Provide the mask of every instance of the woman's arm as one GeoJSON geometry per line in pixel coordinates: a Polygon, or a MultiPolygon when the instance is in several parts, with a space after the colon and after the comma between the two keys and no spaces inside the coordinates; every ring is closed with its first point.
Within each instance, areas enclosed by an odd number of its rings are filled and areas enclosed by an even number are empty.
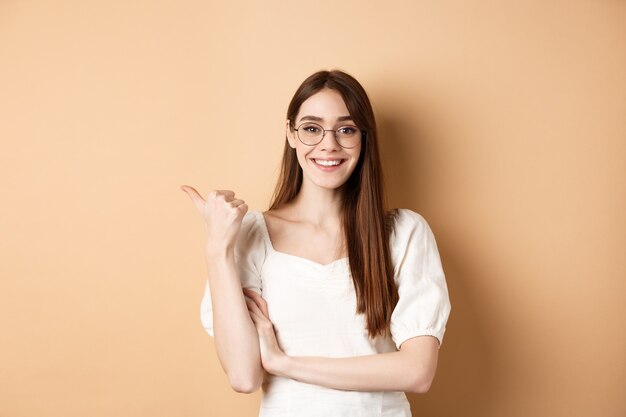
{"type": "Polygon", "coordinates": [[[439,342],[435,337],[429,336],[414,337],[405,341],[397,352],[342,358],[310,357],[289,357],[279,347],[272,324],[270,320],[265,300],[254,292],[244,289],[244,293],[251,299],[247,301],[248,309],[256,327],[259,339],[262,365],[269,373],[294,379],[303,382],[336,389],[364,391],[402,391],[424,393],[428,391],[433,380],[437,365],[439,342]]]}
{"type": "Polygon", "coordinates": [[[438,352],[438,340],[428,335],[410,339],[403,343],[400,351],[388,353],[342,358],[310,357],[296,357],[284,356],[282,360],[276,362],[275,368],[267,371],[303,382],[343,390],[372,391],[401,391],[419,393],[426,393],[429,389],[434,378],[437,364],[438,352]]]}
{"type": "Polygon", "coordinates": [[[208,276],[211,293],[211,300],[213,311],[213,323],[214,341],[218,357],[233,389],[238,392],[245,393],[252,393],[259,389],[263,380],[264,370],[261,363],[258,335],[246,306],[232,251],[221,256],[216,256],[211,253],[207,253],[208,276]]]}
{"type": "Polygon", "coordinates": [[[218,357],[234,391],[248,393],[256,391],[262,383],[264,372],[261,363],[259,340],[254,324],[248,312],[242,292],[242,286],[235,260],[235,247],[243,219],[248,209],[244,201],[235,197],[235,193],[230,190],[214,190],[209,193],[206,200],[192,187],[186,185],[181,187],[193,201],[206,223],[208,238],[205,252],[208,271],[208,278],[213,314],[213,336],[218,357]]]}

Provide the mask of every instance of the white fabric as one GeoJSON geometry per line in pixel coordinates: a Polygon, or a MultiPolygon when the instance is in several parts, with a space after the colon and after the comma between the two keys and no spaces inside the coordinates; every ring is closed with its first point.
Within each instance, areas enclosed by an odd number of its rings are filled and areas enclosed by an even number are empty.
{"type": "MultiPolygon", "coordinates": [[[[368,337],[364,316],[356,313],[356,298],[347,257],[325,265],[274,250],[261,211],[252,211],[245,214],[235,251],[235,256],[243,287],[252,288],[267,301],[270,318],[274,325],[279,344],[288,356],[347,357],[397,351],[406,339],[423,335],[435,336],[441,344],[451,308],[445,279],[434,237],[425,219],[419,214],[407,209],[400,209],[390,238],[390,246],[395,279],[400,297],[391,318],[391,337],[372,339],[368,337]]],[[[306,417],[311,416],[340,417],[411,417],[411,412],[404,392],[365,392],[336,390],[271,375],[264,389],[259,417],[306,417]]],[[[213,319],[208,281],[201,305],[201,320],[207,332],[213,337],[213,319]]]]}

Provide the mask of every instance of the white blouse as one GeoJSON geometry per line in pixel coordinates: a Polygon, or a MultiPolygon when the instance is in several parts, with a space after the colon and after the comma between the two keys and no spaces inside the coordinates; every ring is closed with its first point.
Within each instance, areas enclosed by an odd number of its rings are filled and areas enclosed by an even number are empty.
{"type": "MultiPolygon", "coordinates": [[[[325,265],[300,257],[277,251],[273,248],[262,212],[253,210],[244,216],[235,250],[235,257],[243,287],[250,288],[263,296],[268,304],[268,310],[280,346],[288,356],[348,357],[397,351],[405,340],[426,334],[436,337],[441,345],[451,308],[446,282],[434,236],[425,219],[419,214],[407,209],[399,209],[390,238],[390,247],[395,279],[400,298],[391,316],[391,337],[369,338],[364,314],[356,314],[356,297],[347,257],[325,265]]],[[[259,417],[349,417],[411,417],[410,407],[404,392],[369,392],[337,390],[270,375],[264,387],[259,417]]],[[[213,336],[213,317],[208,280],[201,306],[201,321],[208,334],[213,336]]]]}

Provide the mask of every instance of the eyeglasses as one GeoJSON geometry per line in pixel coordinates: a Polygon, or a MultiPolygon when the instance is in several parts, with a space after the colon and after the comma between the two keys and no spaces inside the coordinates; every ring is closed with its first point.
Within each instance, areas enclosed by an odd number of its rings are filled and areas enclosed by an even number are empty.
{"type": "Polygon", "coordinates": [[[300,141],[307,146],[315,146],[321,142],[327,132],[334,132],[337,143],[344,148],[353,148],[357,146],[365,132],[362,132],[358,127],[351,125],[343,126],[337,129],[324,129],[321,125],[310,122],[306,122],[299,125],[295,130],[300,141]]]}

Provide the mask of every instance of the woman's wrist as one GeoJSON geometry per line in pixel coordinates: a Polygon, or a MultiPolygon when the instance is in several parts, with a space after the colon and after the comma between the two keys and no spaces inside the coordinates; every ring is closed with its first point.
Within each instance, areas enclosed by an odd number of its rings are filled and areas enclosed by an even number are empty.
{"type": "Polygon", "coordinates": [[[288,377],[292,364],[292,358],[286,354],[282,354],[277,357],[273,362],[268,372],[274,375],[284,377],[288,377]]]}
{"type": "Polygon", "coordinates": [[[207,249],[205,252],[207,269],[210,277],[213,276],[222,276],[225,274],[230,274],[235,266],[234,251],[223,250],[207,249]]]}
{"type": "Polygon", "coordinates": [[[234,251],[233,247],[219,245],[213,245],[209,243],[205,247],[205,254],[208,261],[214,262],[218,262],[228,260],[234,258],[234,251]]]}

